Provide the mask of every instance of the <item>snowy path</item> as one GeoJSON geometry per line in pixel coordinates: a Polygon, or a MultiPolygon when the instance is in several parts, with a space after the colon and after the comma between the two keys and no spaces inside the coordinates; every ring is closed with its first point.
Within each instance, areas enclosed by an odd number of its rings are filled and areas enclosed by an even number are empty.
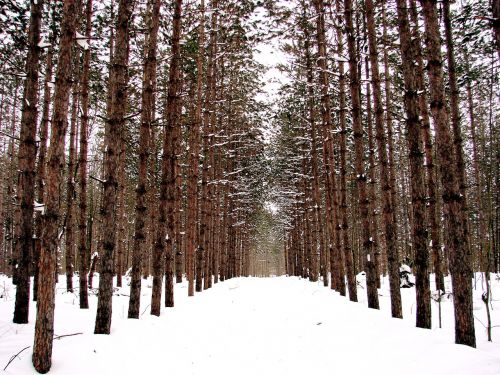
{"type": "MultiPolygon", "coordinates": [[[[235,279],[220,284],[192,298],[186,297],[186,284],[176,285],[176,308],[162,311],[160,318],[149,316],[149,309],[137,320],[126,319],[128,297],[115,297],[112,333],[109,337],[92,335],[95,312],[95,297],[90,311],[80,311],[76,305],[77,299],[75,295],[59,295],[56,317],[56,335],[83,332],[84,334],[55,341],[52,374],[65,375],[90,374],[264,374],[306,374],[312,372],[335,374],[500,374],[500,353],[495,356],[483,350],[454,345],[449,331],[437,330],[430,331],[413,328],[413,321],[391,319],[386,312],[369,310],[361,303],[352,303],[317,284],[294,278],[281,277],[266,279],[235,279]]],[[[6,309],[7,303],[0,303],[0,367],[4,367],[10,356],[24,347],[32,344],[33,323],[22,327],[9,323],[11,312],[6,309]]],[[[11,364],[5,374],[34,374],[30,363],[31,347],[11,364]]],[[[146,310],[151,289],[145,288],[141,311],[146,310]]],[[[121,292],[129,292],[126,286],[121,292]]]]}

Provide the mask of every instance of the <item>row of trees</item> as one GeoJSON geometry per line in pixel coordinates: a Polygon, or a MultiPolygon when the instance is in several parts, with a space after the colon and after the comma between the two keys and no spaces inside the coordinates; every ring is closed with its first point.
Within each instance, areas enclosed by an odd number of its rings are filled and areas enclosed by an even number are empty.
{"type": "Polygon", "coordinates": [[[2,4],[5,26],[9,22],[25,27],[3,27],[1,92],[2,172],[0,272],[12,275],[17,286],[14,323],[28,323],[31,276],[34,276],[33,298],[37,301],[37,311],[33,363],[37,371],[44,373],[50,370],[53,334],[55,287],[59,273],[64,270],[68,292],[74,292],[74,272],[79,274],[80,308],[88,308],[88,292],[96,266],[99,273],[98,300],[95,334],[109,334],[112,317],[113,278],[120,287],[125,271],[130,277],[129,318],[139,318],[141,279],[153,276],[151,314],[160,315],[163,288],[166,308],[174,306],[173,283],[187,277],[190,297],[219,281],[250,273],[250,248],[255,246],[256,221],[262,208],[264,170],[262,126],[265,107],[256,100],[262,67],[254,60],[252,50],[263,36],[251,15],[258,6],[271,10],[273,6],[250,1],[170,2],[151,0],[144,3],[127,0],[100,2],[74,0],[51,2],[33,1],[2,4]]]}
{"type": "Polygon", "coordinates": [[[291,61],[282,68],[291,80],[282,89],[274,122],[279,130],[273,142],[275,199],[281,211],[288,273],[324,283],[357,302],[356,273],[366,271],[368,307],[379,309],[380,275],[389,275],[392,317],[402,318],[399,269],[402,262],[412,266],[416,279],[416,326],[431,329],[431,293],[430,274],[434,272],[436,289],[441,294],[445,292],[444,275],[451,274],[455,311],[456,342],[475,347],[472,301],[473,272],[484,272],[483,286],[488,306],[490,272],[499,272],[499,172],[498,44],[495,40],[499,22],[486,1],[465,2],[453,5],[448,2],[401,0],[390,2],[339,0],[332,1],[316,0],[311,2],[299,1],[289,17],[285,47],[291,61]]]}
{"type": "Polygon", "coordinates": [[[318,280],[357,301],[356,273],[366,271],[368,307],[377,308],[381,273],[390,275],[392,317],[402,317],[398,270],[401,261],[414,265],[417,287],[417,327],[430,328],[430,272],[435,272],[437,289],[445,291],[444,274],[451,273],[454,293],[457,343],[475,346],[472,306],[472,271],[499,271],[499,146],[498,125],[498,9],[481,0],[450,8],[449,2],[398,0],[394,3],[345,0],[297,0],[296,6],[279,8],[273,1],[214,0],[207,2],[110,0],[103,2],[72,0],[56,2],[14,0],[1,5],[0,129],[2,133],[0,182],[0,272],[12,275],[17,286],[14,323],[27,323],[31,276],[34,280],[33,297],[38,301],[33,363],[38,372],[50,371],[56,278],[64,270],[67,291],[74,291],[74,271],[79,273],[80,308],[88,308],[88,292],[97,263],[100,276],[95,333],[109,334],[112,317],[113,279],[119,287],[126,272],[130,277],[129,318],[139,318],[141,279],[153,276],[151,314],[160,315],[163,288],[166,308],[174,305],[173,284],[187,277],[189,296],[233,276],[276,273],[285,265],[288,274],[318,280]],[[284,34],[284,49],[292,60],[281,68],[291,78],[270,109],[256,99],[263,69],[252,56],[257,45],[276,34],[284,34]],[[265,125],[279,129],[271,139],[262,136],[265,125]]]}

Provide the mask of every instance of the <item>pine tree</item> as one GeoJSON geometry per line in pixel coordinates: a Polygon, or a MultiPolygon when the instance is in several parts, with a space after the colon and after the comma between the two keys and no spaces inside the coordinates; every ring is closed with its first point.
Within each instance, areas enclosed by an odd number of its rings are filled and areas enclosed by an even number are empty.
{"type": "Polygon", "coordinates": [[[387,140],[384,128],[384,111],[382,99],[379,68],[375,26],[374,8],[372,0],[365,0],[369,46],[369,52],[370,64],[372,75],[371,82],[373,89],[374,97],[376,137],[378,152],[378,157],[380,164],[380,169],[381,188],[383,204],[383,217],[388,260],[389,278],[391,297],[391,308],[392,316],[396,318],[402,318],[402,312],[399,273],[399,259],[396,244],[396,223],[394,222],[393,207],[391,196],[391,190],[389,178],[389,170],[387,152],[387,140]]]}
{"type": "MultiPolygon", "coordinates": [[[[81,85],[81,112],[78,167],[79,198],[78,227],[78,245],[79,267],[79,286],[80,308],[84,309],[88,309],[88,287],[87,274],[90,261],[90,250],[87,245],[87,229],[90,233],[92,229],[87,227],[87,169],[89,110],[89,86],[90,64],[90,47],[84,51],[81,85]]],[[[87,0],[86,7],[86,26],[85,37],[90,41],[92,30],[92,0],[87,0]]]]}
{"type": "Polygon", "coordinates": [[[148,5],[147,24],[148,30],[145,43],[145,57],[143,78],[142,85],[141,120],[139,140],[139,153],[138,182],[136,190],[135,223],[134,239],[132,257],[132,268],[130,290],[130,297],[128,315],[129,318],[139,318],[141,286],[141,277],[142,259],[144,255],[145,241],[146,237],[144,232],[145,224],[145,219],[148,213],[148,209],[146,203],[146,188],[151,126],[154,120],[153,104],[155,99],[154,84],[156,77],[156,69],[157,61],[156,56],[161,0],[149,0],[148,5]]]}
{"type": "Polygon", "coordinates": [[[32,359],[35,369],[42,374],[49,371],[51,367],[52,346],[54,331],[54,319],[56,260],[56,255],[58,244],[58,224],[61,213],[59,201],[60,191],[60,184],[62,180],[61,172],[64,166],[64,141],[67,125],[67,117],[69,98],[71,87],[71,75],[72,49],[75,38],[76,20],[80,8],[79,1],[68,0],[64,4],[61,25],[61,32],[58,61],[56,73],[56,81],[51,129],[50,146],[48,152],[47,179],[47,192],[41,241],[40,267],[37,306],[37,315],[32,359]]]}
{"type": "Polygon", "coordinates": [[[349,71],[352,111],[352,117],[355,147],[355,166],[357,177],[357,190],[359,206],[359,212],[362,222],[362,230],[361,237],[364,254],[366,257],[365,264],[367,271],[367,285],[368,307],[379,309],[378,294],[376,286],[374,262],[373,241],[370,231],[370,226],[368,208],[369,204],[366,191],[367,177],[365,173],[363,155],[363,130],[361,120],[361,109],[358,70],[357,69],[357,60],[353,22],[353,16],[352,1],[348,0],[344,0],[344,10],[346,26],[349,58],[349,71]]]}
{"type": "Polygon", "coordinates": [[[127,71],[129,54],[128,50],[129,38],[129,25],[132,14],[133,0],[120,0],[116,26],[116,37],[113,55],[111,60],[109,104],[106,123],[105,138],[103,196],[101,208],[101,213],[103,224],[102,252],[100,254],[100,264],[99,295],[94,334],[109,334],[111,325],[114,263],[114,253],[116,245],[116,215],[118,183],[117,179],[118,161],[121,144],[121,136],[124,130],[125,115],[127,99],[128,77],[127,71]]]}
{"type": "Polygon", "coordinates": [[[457,166],[445,103],[442,61],[440,52],[441,48],[438,18],[436,1],[430,0],[420,0],[424,14],[426,42],[429,65],[429,76],[431,103],[431,112],[435,123],[437,148],[440,160],[440,172],[443,189],[443,205],[445,232],[445,245],[449,253],[450,268],[454,293],[455,343],[476,347],[474,321],[472,309],[471,258],[468,248],[468,239],[466,235],[466,219],[463,215],[464,196],[460,193],[459,178],[457,174],[457,166]]]}
{"type": "Polygon", "coordinates": [[[20,143],[18,152],[19,166],[20,173],[18,183],[17,198],[21,208],[20,220],[14,224],[19,227],[20,235],[15,244],[14,252],[19,255],[15,306],[13,322],[23,324],[28,323],[30,286],[30,267],[33,250],[33,216],[35,192],[36,133],[38,112],[37,108],[38,98],[38,74],[40,49],[39,45],[43,2],[31,2],[30,21],[28,40],[29,48],[26,63],[27,78],[24,85],[20,137],[20,143]]]}

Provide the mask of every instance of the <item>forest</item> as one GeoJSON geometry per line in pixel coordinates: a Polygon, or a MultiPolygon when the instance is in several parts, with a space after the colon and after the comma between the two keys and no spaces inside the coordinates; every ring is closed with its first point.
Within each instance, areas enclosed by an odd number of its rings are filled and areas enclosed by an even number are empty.
{"type": "Polygon", "coordinates": [[[38,373],[48,373],[52,364],[58,294],[75,294],[79,309],[95,311],[94,334],[112,335],[113,301],[126,290],[127,319],[140,319],[145,309],[155,317],[174,307],[179,292],[191,297],[231,279],[288,276],[318,283],[347,300],[380,310],[387,281],[390,316],[404,319],[405,287],[412,287],[412,323],[419,328],[433,330],[433,302],[451,298],[455,344],[477,347],[476,288],[481,284],[479,295],[488,342],[500,318],[492,285],[500,281],[500,0],[288,0],[84,0],[0,0],[0,278],[0,300],[8,295],[5,283],[12,285],[13,304],[4,320],[19,325],[35,322],[31,364],[38,373]],[[402,282],[405,273],[411,276],[410,284],[402,282]],[[275,50],[263,57],[265,47],[275,50]],[[144,288],[151,289],[145,302],[144,288]]]}

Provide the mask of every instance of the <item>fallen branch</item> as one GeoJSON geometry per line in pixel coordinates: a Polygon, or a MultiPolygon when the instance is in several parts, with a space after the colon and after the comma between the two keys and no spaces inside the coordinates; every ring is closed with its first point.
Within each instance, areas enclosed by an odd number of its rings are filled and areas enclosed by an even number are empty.
{"type": "Polygon", "coordinates": [[[150,305],[151,304],[147,305],[143,312],[142,312],[141,316],[145,313],[150,306],[150,305]]]}
{"type": "Polygon", "coordinates": [[[25,350],[31,347],[32,346],[28,346],[26,347],[21,350],[16,354],[11,357],[7,364],[4,368],[3,371],[5,371],[12,361],[17,357],[25,350]]]}
{"type": "Polygon", "coordinates": [[[17,137],[13,135],[7,133],[3,131],[0,131],[0,134],[4,135],[10,138],[15,140],[20,141],[20,138],[17,137]]]}
{"type": "Polygon", "coordinates": [[[98,178],[91,175],[89,175],[90,178],[94,180],[103,184],[106,182],[98,178]]]}
{"type": "MultiPolygon", "coordinates": [[[[3,369],[3,371],[6,371],[7,367],[12,363],[14,359],[18,357],[22,352],[31,347],[32,346],[27,346],[11,357],[7,364],[3,369]]],[[[54,336],[54,340],[59,339],[66,337],[79,335],[84,334],[81,332],[76,333],[63,335],[56,335],[54,336]]]]}
{"type": "Polygon", "coordinates": [[[82,332],[78,332],[78,333],[69,334],[61,335],[56,335],[54,336],[54,340],[59,339],[66,337],[74,336],[83,334],[82,332]]]}

